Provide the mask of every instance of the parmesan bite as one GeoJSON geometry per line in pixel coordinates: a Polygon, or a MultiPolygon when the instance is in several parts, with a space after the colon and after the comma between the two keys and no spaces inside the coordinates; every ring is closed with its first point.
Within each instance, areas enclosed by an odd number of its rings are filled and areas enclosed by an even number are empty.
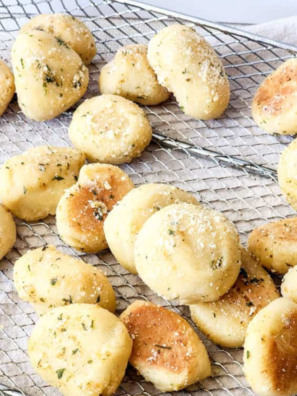
{"type": "Polygon", "coordinates": [[[144,149],[150,142],[152,135],[152,129],[145,113],[141,108],[134,103],[120,96],[114,95],[103,95],[87,100],[81,104],[75,112],[69,128],[69,136],[75,147],[82,151],[90,161],[112,164],[116,165],[131,162],[133,158],[139,157],[144,149]]]}
{"type": "Polygon", "coordinates": [[[194,28],[182,25],[171,25],[160,31],[150,40],[148,48],[148,59],[158,78],[159,83],[165,87],[168,91],[173,93],[182,110],[188,115],[198,119],[206,120],[220,117],[228,105],[230,94],[229,82],[222,63],[207,41],[196,32],[194,28]]]}
{"type": "Polygon", "coordinates": [[[151,216],[145,223],[139,233],[135,245],[135,264],[139,275],[146,284],[160,296],[171,299],[179,298],[180,304],[194,304],[200,301],[215,301],[228,291],[235,282],[239,274],[241,259],[239,237],[233,224],[229,222],[225,216],[218,212],[202,207],[184,203],[167,206],[151,216]]]}
{"type": "Polygon", "coordinates": [[[168,99],[169,93],[165,88],[160,85],[155,74],[148,61],[147,56],[147,46],[142,44],[134,44],[120,48],[117,52],[113,60],[102,68],[99,79],[99,88],[102,94],[116,94],[143,105],[156,105],[168,99]]]}

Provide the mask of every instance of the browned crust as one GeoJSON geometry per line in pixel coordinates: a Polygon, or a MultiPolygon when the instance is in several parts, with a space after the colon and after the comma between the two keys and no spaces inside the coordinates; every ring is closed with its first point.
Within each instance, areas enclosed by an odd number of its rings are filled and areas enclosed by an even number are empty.
{"type": "Polygon", "coordinates": [[[137,301],[133,304],[122,314],[121,318],[128,329],[130,335],[133,340],[133,347],[130,359],[131,364],[137,368],[146,365],[156,369],[163,369],[179,374],[189,369],[190,361],[194,357],[189,348],[191,342],[190,338],[194,336],[198,337],[194,331],[186,321],[178,315],[162,307],[149,303],[137,301]]]}
{"type": "Polygon", "coordinates": [[[122,199],[132,188],[131,184],[127,178],[123,180],[116,174],[110,174],[107,179],[94,181],[90,183],[82,184],[78,183],[76,190],[71,192],[68,197],[69,225],[75,230],[81,232],[93,233],[95,232],[101,235],[105,219],[116,203],[122,199]],[[107,181],[108,189],[106,187],[106,183],[107,181]]]}
{"type": "Polygon", "coordinates": [[[286,316],[283,325],[282,331],[277,334],[270,337],[263,337],[262,342],[266,343],[266,348],[267,354],[265,357],[269,365],[265,371],[271,381],[272,389],[281,395],[290,394],[294,394],[297,389],[297,381],[296,383],[297,374],[297,312],[292,312],[286,316]]]}
{"type": "Polygon", "coordinates": [[[267,77],[257,91],[253,101],[253,105],[261,109],[262,112],[272,116],[276,116],[284,112],[285,108],[290,108],[292,104],[296,104],[293,94],[297,92],[297,61],[291,60],[280,66],[278,70],[267,77]]]}

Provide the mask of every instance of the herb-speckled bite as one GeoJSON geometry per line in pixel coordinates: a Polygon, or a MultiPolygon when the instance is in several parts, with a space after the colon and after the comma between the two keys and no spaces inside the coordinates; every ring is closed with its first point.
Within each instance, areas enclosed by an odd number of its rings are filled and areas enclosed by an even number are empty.
{"type": "Polygon", "coordinates": [[[66,45],[61,45],[60,41],[50,34],[39,30],[33,30],[18,35],[13,45],[11,54],[19,105],[26,116],[31,119],[38,121],[48,120],[53,118],[65,111],[78,101],[85,94],[89,80],[89,75],[88,70],[77,53],[66,45]]]}
{"type": "Polygon", "coordinates": [[[132,341],[125,326],[116,316],[99,306],[87,304],[74,304],[63,307],[55,308],[44,315],[36,324],[29,341],[28,351],[30,360],[37,373],[49,384],[58,388],[64,396],[96,396],[101,395],[108,396],[115,392],[123,378],[132,348],[132,341]]]}
{"type": "Polygon", "coordinates": [[[268,223],[254,229],[249,236],[248,243],[248,249],[253,256],[259,263],[261,265],[273,272],[280,274],[284,274],[297,264],[296,258],[297,256],[297,217],[291,218],[268,223]]]}
{"type": "Polygon", "coordinates": [[[20,298],[31,303],[39,315],[41,315],[54,308],[77,303],[97,304],[103,308],[107,309],[113,313],[115,309],[115,294],[110,283],[104,274],[97,268],[83,262],[83,261],[65,254],[59,251],[53,246],[46,246],[28,252],[24,255],[15,263],[14,270],[14,282],[20,298]]]}
{"type": "Polygon", "coordinates": [[[85,161],[85,156],[76,149],[65,147],[39,146],[28,150],[22,154],[11,158],[4,163],[0,169],[0,181],[1,185],[0,194],[0,198],[4,206],[10,210],[15,216],[28,221],[32,221],[44,218],[50,214],[54,215],[59,201],[65,190],[76,183],[79,172],[85,161]]]}
{"type": "Polygon", "coordinates": [[[37,16],[32,19],[21,28],[21,33],[27,33],[31,30],[41,30],[53,35],[56,39],[59,45],[72,48],[81,58],[87,66],[92,60],[96,53],[96,47],[94,38],[92,34],[85,24],[77,18],[66,14],[43,14],[37,16]]]}

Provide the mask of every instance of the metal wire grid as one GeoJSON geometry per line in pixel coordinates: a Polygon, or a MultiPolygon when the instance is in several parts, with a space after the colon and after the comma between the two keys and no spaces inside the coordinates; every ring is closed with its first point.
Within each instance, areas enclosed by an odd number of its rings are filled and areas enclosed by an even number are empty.
{"type": "MultiPolygon", "coordinates": [[[[243,244],[247,235],[253,228],[270,220],[282,218],[293,214],[292,210],[283,199],[276,182],[275,174],[263,171],[262,165],[274,168],[287,139],[277,139],[256,128],[250,116],[250,101],[259,83],[284,60],[292,56],[295,48],[261,41],[208,24],[196,23],[193,18],[184,19],[175,15],[165,15],[154,9],[112,1],[96,2],[91,0],[88,6],[82,6],[82,0],[64,1],[0,0],[0,48],[2,58],[9,62],[11,44],[20,27],[31,17],[40,13],[53,12],[66,12],[83,18],[96,38],[98,54],[90,67],[90,85],[86,97],[98,95],[97,83],[99,71],[104,63],[111,59],[116,50],[123,45],[148,41],[157,31],[173,22],[192,24],[213,45],[223,61],[230,78],[232,95],[230,104],[222,119],[203,122],[191,119],[182,113],[172,98],[165,105],[146,108],[155,132],[199,146],[198,152],[203,158],[190,156],[188,150],[166,149],[159,142],[153,142],[140,158],[123,167],[137,185],[149,182],[164,182],[173,184],[193,193],[205,204],[226,214],[238,227],[243,244]],[[234,169],[220,165],[236,162],[234,157],[252,162],[266,178],[249,175],[250,169],[244,165],[234,169]],[[210,155],[208,149],[215,153],[210,155]]],[[[13,286],[12,273],[14,261],[29,249],[52,243],[66,252],[78,256],[77,252],[65,246],[56,233],[55,218],[50,217],[42,221],[30,224],[17,220],[18,237],[15,247],[1,262],[0,285],[0,322],[3,328],[0,332],[0,382],[14,389],[19,388],[29,395],[57,395],[57,391],[45,384],[34,372],[28,361],[26,351],[27,339],[37,318],[31,306],[19,300],[13,286]]],[[[0,121],[0,162],[33,146],[47,144],[64,146],[69,144],[67,131],[71,116],[71,111],[53,120],[41,123],[32,122],[25,118],[14,100],[0,121]]],[[[214,376],[190,387],[179,395],[253,395],[244,379],[242,371],[242,350],[223,350],[202,337],[212,359],[214,376]]],[[[121,267],[107,250],[99,255],[79,255],[88,263],[99,266],[108,276],[116,291],[119,312],[136,299],[147,299],[174,310],[189,319],[188,309],[173,302],[169,302],[157,296],[144,285],[137,276],[130,274],[121,267]]],[[[156,395],[160,394],[151,384],[144,382],[133,369],[129,368],[117,394],[140,395],[156,395]]],[[[17,394],[0,388],[0,396],[13,396],[17,394]]]]}

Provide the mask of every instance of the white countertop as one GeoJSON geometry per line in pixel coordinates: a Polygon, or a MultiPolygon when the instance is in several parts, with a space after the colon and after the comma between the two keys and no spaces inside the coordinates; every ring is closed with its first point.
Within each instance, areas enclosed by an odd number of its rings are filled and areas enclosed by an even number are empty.
{"type": "Polygon", "coordinates": [[[248,23],[252,24],[259,23],[281,18],[297,15],[297,0],[248,0],[244,1],[238,0],[209,0],[205,1],[199,0],[138,0],[140,2],[169,9],[193,16],[195,16],[212,21],[231,23],[248,23]]]}

